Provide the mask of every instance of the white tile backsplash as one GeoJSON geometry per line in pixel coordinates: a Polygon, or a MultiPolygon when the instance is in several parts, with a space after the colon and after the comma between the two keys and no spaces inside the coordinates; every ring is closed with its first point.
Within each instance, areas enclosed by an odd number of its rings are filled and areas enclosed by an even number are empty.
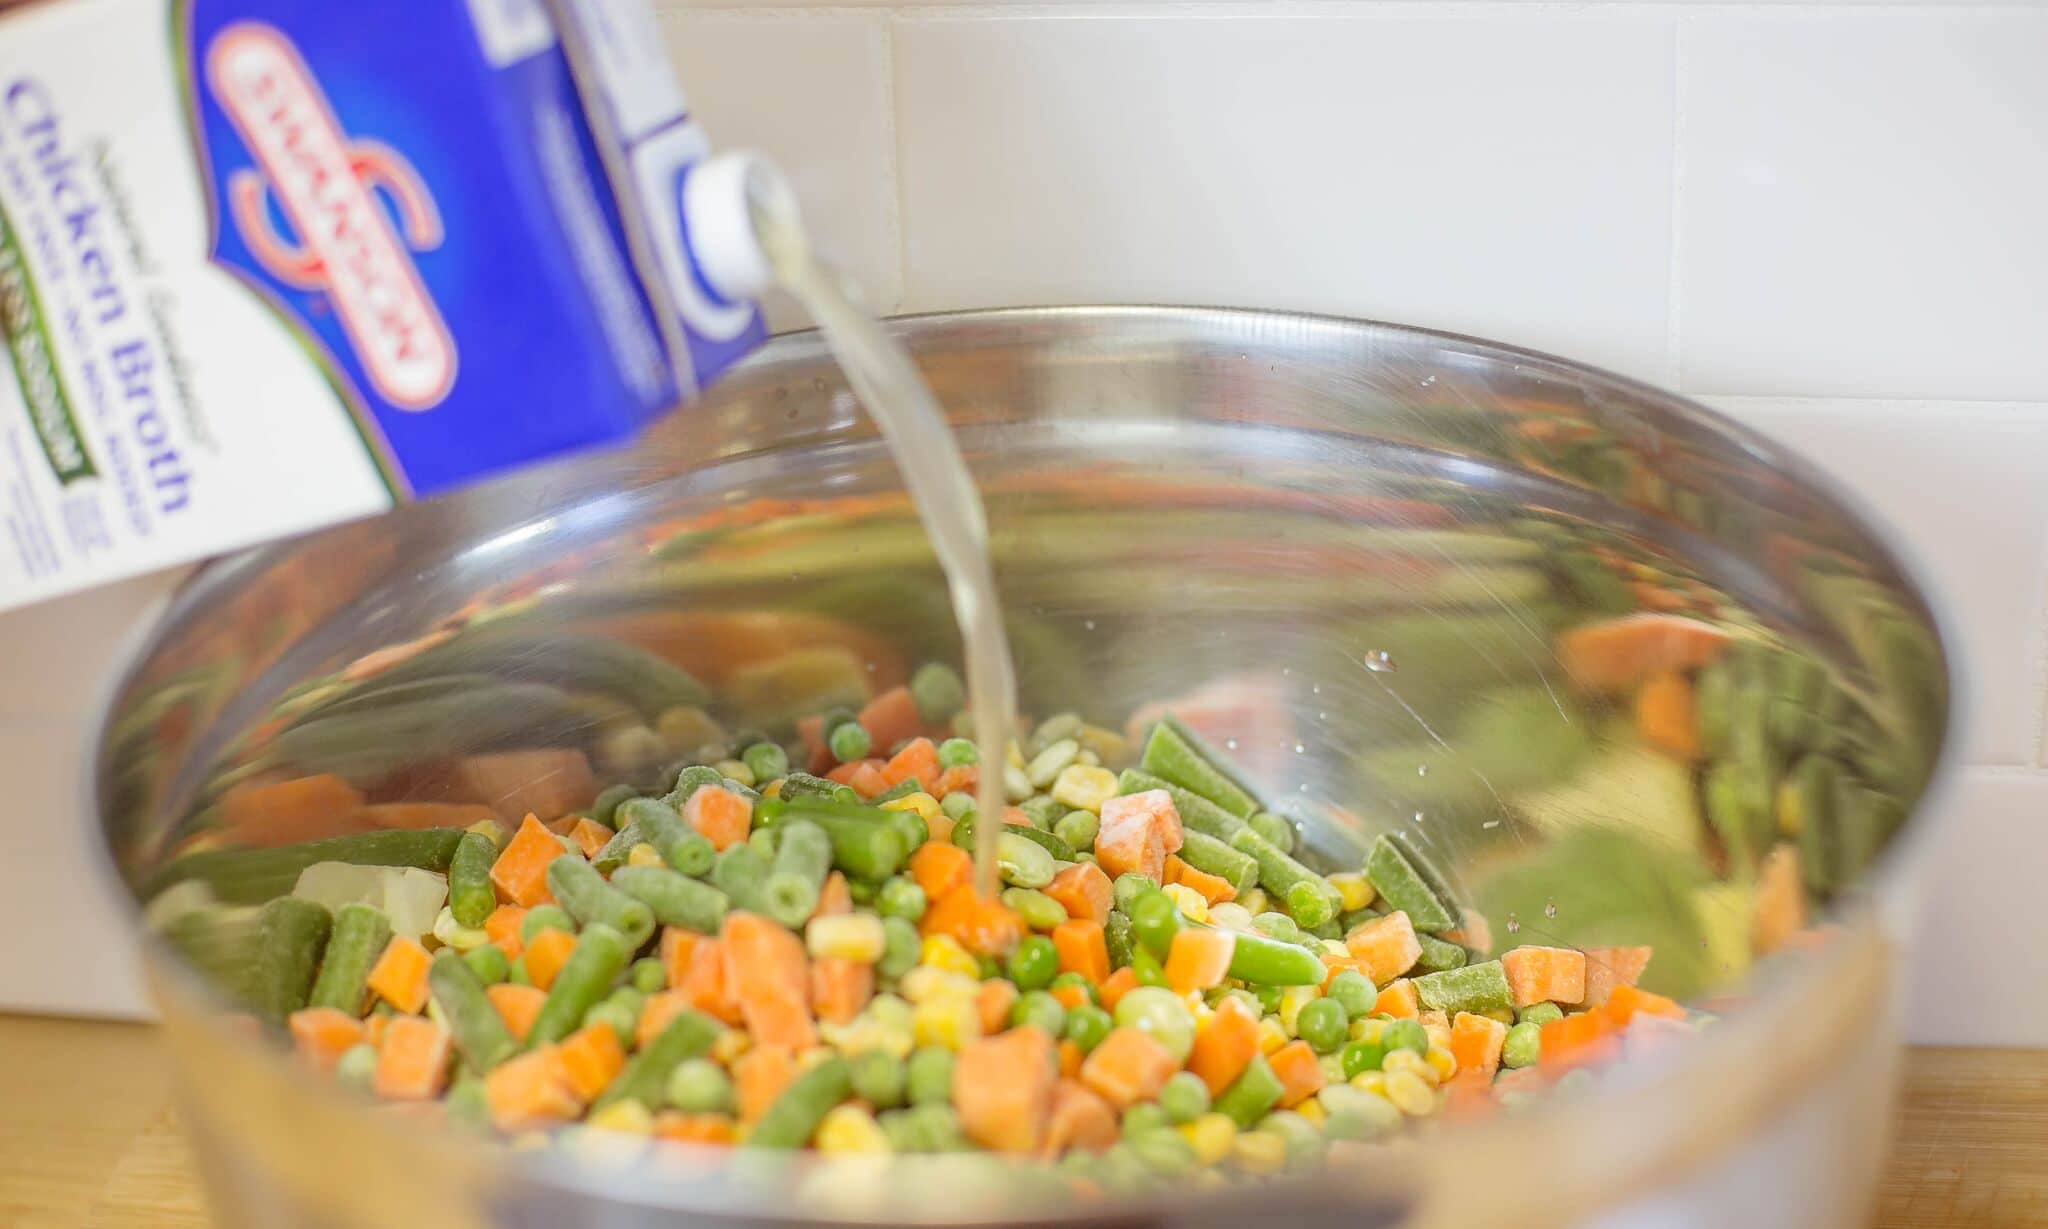
{"type": "Polygon", "coordinates": [[[895,26],[906,306],[912,310],[1105,300],[1270,306],[1405,320],[1565,351],[1651,379],[1665,374],[1671,187],[1672,23],[1610,9],[1572,18],[1380,16],[1368,4],[1337,15],[1204,14],[1110,17],[1050,11],[1022,17],[905,15],[895,26]]]}
{"type": "Polygon", "coordinates": [[[1747,13],[1686,19],[1682,36],[1685,194],[1679,238],[1679,312],[1685,388],[1718,393],[2048,400],[2048,227],[2041,224],[2048,165],[2048,8],[2029,11],[1747,13]]]}

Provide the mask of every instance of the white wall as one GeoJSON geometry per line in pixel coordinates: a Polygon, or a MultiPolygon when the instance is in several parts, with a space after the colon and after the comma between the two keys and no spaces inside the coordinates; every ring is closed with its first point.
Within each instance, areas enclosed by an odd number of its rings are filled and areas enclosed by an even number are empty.
{"type": "Polygon", "coordinates": [[[1913,995],[1918,1040],[2048,1044],[2048,976],[1997,937],[2027,942],[2048,854],[2043,568],[2048,525],[2048,7],[1968,4],[1088,3],[778,8],[660,1],[685,89],[718,144],[763,147],[794,172],[817,230],[887,312],[1090,301],[1152,301],[1309,309],[1425,324],[1551,349],[1694,394],[1806,452],[1831,469],[1897,530],[1959,613],[1972,696],[1964,773],[1933,898],[1933,934],[1913,995]]]}

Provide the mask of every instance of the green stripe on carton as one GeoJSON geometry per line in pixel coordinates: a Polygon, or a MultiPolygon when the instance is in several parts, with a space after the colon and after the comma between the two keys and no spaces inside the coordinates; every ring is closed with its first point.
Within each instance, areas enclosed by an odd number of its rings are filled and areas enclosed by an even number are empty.
{"type": "Polygon", "coordinates": [[[17,242],[15,229],[4,211],[0,211],[0,335],[4,335],[14,375],[39,444],[59,483],[64,486],[97,475],[71,408],[30,271],[17,242]]]}

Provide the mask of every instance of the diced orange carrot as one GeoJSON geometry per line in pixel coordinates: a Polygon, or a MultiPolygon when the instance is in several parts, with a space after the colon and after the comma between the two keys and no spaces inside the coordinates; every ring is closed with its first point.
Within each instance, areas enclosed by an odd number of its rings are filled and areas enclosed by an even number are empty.
{"type": "Polygon", "coordinates": [[[1449,1050],[1451,1030],[1450,1020],[1444,1012],[1436,1010],[1428,1010],[1418,1013],[1417,1021],[1423,1027],[1432,1047],[1449,1050]]]}
{"type": "Polygon", "coordinates": [[[1626,691],[1659,671],[1691,670],[1717,659],[1732,637],[1722,627],[1693,618],[1665,613],[1638,613],[1576,626],[1558,636],[1557,654],[1566,674],[1583,688],[1598,691],[1626,691]]]}
{"type": "Polygon", "coordinates": [[[885,782],[891,787],[915,778],[920,789],[928,793],[936,784],[940,771],[935,746],[930,738],[920,737],[911,740],[889,760],[882,771],[885,782]]]}
{"type": "Polygon", "coordinates": [[[325,773],[272,782],[245,782],[228,789],[219,802],[222,831],[236,844],[261,847],[291,844],[363,829],[368,825],[349,822],[364,800],[363,794],[338,775],[325,773]]]}
{"type": "Polygon", "coordinates": [[[1157,881],[1163,876],[1166,851],[1157,826],[1142,817],[1123,822],[1113,827],[1105,822],[1098,832],[1095,851],[1101,869],[1113,878],[1128,873],[1140,874],[1157,881]]]}
{"type": "Polygon", "coordinates": [[[929,790],[935,798],[942,799],[953,792],[962,792],[972,796],[978,787],[979,772],[977,765],[957,765],[943,770],[929,790]]]}
{"type": "MultiPolygon", "coordinates": [[[[812,961],[812,997],[819,1020],[842,1025],[851,1020],[863,1010],[872,997],[875,983],[875,968],[871,963],[835,957],[824,957],[812,961]]],[[[999,983],[992,981],[983,985],[992,986],[999,983]]]]}
{"type": "Polygon", "coordinates": [[[1235,947],[1235,938],[1233,932],[1220,927],[1199,927],[1189,926],[1174,933],[1163,969],[1168,988],[1179,994],[1209,989],[1222,983],[1228,974],[1235,947]]]}
{"type": "Polygon", "coordinates": [[[574,827],[577,820],[583,817],[573,814],[542,822],[543,826],[558,837],[567,838],[574,827]]]}
{"type": "Polygon", "coordinates": [[[546,872],[549,863],[566,853],[559,841],[539,821],[533,814],[529,813],[493,864],[490,876],[502,898],[525,908],[552,902],[553,898],[546,884],[546,872]]]}
{"type": "Polygon", "coordinates": [[[1174,854],[1168,854],[1165,860],[1166,882],[1183,885],[1198,893],[1211,905],[1234,900],[1237,890],[1227,879],[1194,869],[1174,854]]]}
{"type": "Polygon", "coordinates": [[[625,1053],[616,1033],[609,1024],[593,1023],[577,1030],[559,1044],[559,1055],[569,1083],[581,1102],[592,1102],[617,1076],[625,1063],[625,1053]]]}
{"type": "Polygon", "coordinates": [[[1380,917],[1369,920],[1354,928],[1346,937],[1346,946],[1365,974],[1378,986],[1384,986],[1409,970],[1421,957],[1421,946],[1408,915],[1403,910],[1396,910],[1380,917]]]}
{"type": "Polygon", "coordinates": [[[447,1081],[453,1036],[438,1024],[418,1015],[393,1018],[387,1026],[378,1049],[377,1061],[372,1080],[373,1091],[381,1098],[393,1100],[426,1100],[438,1096],[447,1081]]]}
{"type": "Polygon", "coordinates": [[[1538,1065],[1546,1072],[1567,1070],[1573,1067],[1604,1060],[1613,1053],[1612,1024],[1602,1010],[1567,1015],[1545,1023],[1539,1033],[1541,1055],[1538,1065]]]}
{"type": "Polygon", "coordinates": [[[838,784],[851,786],[855,775],[863,765],[864,761],[856,761],[836,765],[822,774],[826,779],[838,784]]]}
{"type": "Polygon", "coordinates": [[[928,901],[937,901],[947,896],[955,889],[970,883],[972,876],[972,855],[958,846],[929,841],[913,853],[909,861],[909,869],[916,882],[925,891],[928,901]]]}
{"type": "Polygon", "coordinates": [[[657,1138],[678,1142],[706,1145],[731,1145],[736,1139],[735,1124],[730,1116],[719,1113],[686,1113],[666,1109],[655,1116],[653,1132],[657,1138]]]}
{"type": "Polygon", "coordinates": [[[517,959],[522,953],[521,929],[527,912],[525,908],[513,905],[500,905],[485,919],[484,928],[492,943],[505,953],[508,959],[517,959]]]}
{"type": "Polygon", "coordinates": [[[918,736],[923,726],[922,718],[907,686],[897,686],[874,697],[860,710],[857,719],[870,736],[873,745],[882,750],[918,736]]]}
{"type": "Polygon", "coordinates": [[[596,793],[595,780],[585,753],[570,747],[496,752],[465,757],[455,768],[459,786],[468,797],[487,805],[508,822],[526,814],[555,818],[587,805],[596,793]]]}
{"type": "Polygon", "coordinates": [[[871,798],[886,791],[890,787],[882,770],[883,761],[876,759],[867,759],[854,766],[846,783],[864,798],[871,798]]]}
{"type": "Polygon", "coordinates": [[[1076,917],[1058,924],[1051,933],[1060,971],[1078,973],[1091,983],[1099,985],[1111,974],[1104,926],[1095,920],[1076,917]]]}
{"type": "Polygon", "coordinates": [[[1107,1101],[1070,1075],[1057,1082],[1052,1095],[1052,1108],[1040,1154],[1049,1158],[1071,1151],[1102,1151],[1115,1144],[1120,1136],[1116,1112],[1107,1101]]]}
{"type": "Polygon", "coordinates": [[[1489,1079],[1498,1068],[1508,1026],[1496,1019],[1468,1012],[1460,1012],[1453,1018],[1449,1048],[1460,1073],[1483,1072],[1489,1079]]]}
{"type": "Polygon", "coordinates": [[[834,869],[827,876],[820,893],[818,903],[812,912],[812,917],[840,915],[852,912],[853,904],[846,876],[840,871],[834,869]]]}
{"type": "Polygon", "coordinates": [[[1758,955],[1765,955],[1787,946],[1807,925],[1807,910],[1797,846],[1782,843],[1766,855],[1759,869],[1752,914],[1751,935],[1752,946],[1758,955]]]}
{"type": "Polygon", "coordinates": [[[1291,1108],[1317,1093],[1325,1085],[1325,1077],[1315,1052],[1306,1041],[1294,1040],[1276,1051],[1267,1059],[1283,1088],[1279,1104],[1284,1108],[1291,1108]]]}
{"type": "Polygon", "coordinates": [[[1235,997],[1226,997],[1197,1029],[1187,1064],[1188,1069],[1201,1078],[1213,1096],[1218,1095],[1238,1078],[1258,1052],[1258,1018],[1235,997]]]}
{"type": "Polygon", "coordinates": [[[752,804],[746,798],[716,785],[705,785],[698,788],[685,803],[682,815],[694,830],[708,839],[716,850],[722,851],[748,838],[751,826],[752,804]]]}
{"type": "Polygon", "coordinates": [[[1019,996],[1015,985],[1007,979],[998,977],[982,982],[975,996],[975,1004],[984,1035],[993,1035],[1007,1029],[1010,1009],[1019,996]]]}
{"type": "Polygon", "coordinates": [[[727,963],[724,957],[722,944],[716,939],[700,938],[695,947],[692,960],[683,982],[677,988],[688,1005],[730,1025],[736,1026],[742,1022],[740,1007],[733,995],[726,975],[727,963]]]}
{"type": "MultiPolygon", "coordinates": [[[[988,1149],[1026,1155],[1038,1149],[1052,1112],[1055,1087],[1059,1077],[1054,1041],[1036,1027],[1024,1026],[968,1042],[958,1053],[952,1085],[952,1099],[966,1137],[988,1149]]],[[[984,986],[1009,983],[990,980],[984,986]]]]}
{"type": "Polygon", "coordinates": [[[727,913],[720,934],[726,984],[756,1042],[801,1051],[816,1044],[817,1037],[810,1005],[810,976],[803,940],[777,922],[743,911],[727,913]]]}
{"type": "Polygon", "coordinates": [[[1606,1002],[1614,989],[1622,985],[1635,985],[1645,970],[1653,954],[1653,949],[1646,946],[1589,948],[1583,952],[1585,962],[1583,1004],[1588,1007],[1600,1006],[1606,1002]]]}
{"type": "Polygon", "coordinates": [[[556,977],[576,947],[576,938],[568,932],[556,929],[548,929],[536,934],[525,950],[523,957],[528,976],[533,986],[543,990],[550,989],[556,977]]]}
{"type": "Polygon", "coordinates": [[[292,1012],[287,1021],[296,1052],[321,1072],[332,1071],[342,1054],[365,1040],[364,1023],[355,1016],[332,1007],[312,1007],[292,1012]]]}
{"type": "Polygon", "coordinates": [[[1113,904],[1113,886],[1109,877],[1096,863],[1078,862],[1060,871],[1043,891],[1065,908],[1070,917],[1105,924],[1113,904]]]}
{"type": "Polygon", "coordinates": [[[1398,1018],[1415,1019],[1419,1013],[1419,1000],[1412,981],[1406,978],[1398,978],[1381,988],[1375,1002],[1372,1014],[1385,1014],[1398,1018]]]}
{"type": "Polygon", "coordinates": [[[927,935],[944,934],[953,937],[974,954],[998,957],[1007,956],[1024,936],[1026,929],[1019,915],[996,898],[982,896],[969,884],[956,887],[930,904],[920,922],[921,932],[927,935]]]}
{"type": "Polygon", "coordinates": [[[1500,957],[1512,993],[1514,1005],[1519,1008],[1548,1000],[1564,1005],[1576,1005],[1586,997],[1587,961],[1584,953],[1574,949],[1528,945],[1511,949],[1500,957]]]}
{"type": "Polygon", "coordinates": [[[732,1063],[737,1111],[742,1122],[751,1122],[759,1118],[797,1075],[793,1052],[786,1047],[772,1044],[759,1044],[751,1048],[732,1063]]]}
{"type": "Polygon", "coordinates": [[[663,928],[658,951],[665,971],[667,988],[674,989],[681,985],[694,959],[697,947],[703,936],[682,927],[668,926],[663,928]]]}
{"type": "Polygon", "coordinates": [[[371,992],[402,1012],[416,1014],[424,1010],[429,994],[427,977],[432,957],[415,938],[399,934],[390,940],[368,975],[366,984],[371,992]]]}
{"type": "Polygon", "coordinates": [[[1179,1066],[1171,1052],[1148,1034],[1134,1027],[1124,1026],[1113,1029],[1084,1059],[1080,1078],[1083,1083],[1119,1109],[1153,1097],[1179,1066]]]}
{"type": "Polygon", "coordinates": [[[509,1132],[537,1129],[574,1118],[583,1108],[570,1083],[557,1046],[546,1045],[497,1065],[485,1078],[485,1100],[490,1119],[499,1130],[509,1132]]]}
{"type": "Polygon", "coordinates": [[[1105,1010],[1114,1011],[1117,1004],[1125,994],[1139,985],[1135,971],[1127,966],[1116,970],[1097,984],[1097,992],[1101,1005],[1105,1010]]]}
{"type": "Polygon", "coordinates": [[[1674,1020],[1684,1020],[1687,1012],[1679,1003],[1665,996],[1642,990],[1632,985],[1622,985],[1614,988],[1602,1009],[1615,1028],[1626,1027],[1635,1016],[1642,1015],[1674,1020]]]}
{"type": "Polygon", "coordinates": [[[1079,1007],[1092,1004],[1094,1000],[1086,986],[1069,983],[1053,987],[1049,991],[1065,1010],[1071,1011],[1079,1007]]]}
{"type": "Polygon", "coordinates": [[[586,858],[594,858],[615,833],[588,817],[578,816],[567,834],[582,850],[586,858]]]}
{"type": "Polygon", "coordinates": [[[685,990],[671,989],[655,992],[645,997],[636,1021],[634,1043],[636,1050],[646,1048],[683,1012],[695,1009],[685,990]]]}
{"type": "Polygon", "coordinates": [[[1078,1043],[1062,1037],[1057,1046],[1060,1074],[1068,1080],[1078,1076],[1085,1054],[1078,1043]]]}
{"type": "Polygon", "coordinates": [[[1668,670],[1655,673],[1645,680],[1637,694],[1634,710],[1636,728],[1644,743],[1687,763],[1697,760],[1701,751],[1695,722],[1693,686],[1683,673],[1668,670]]]}
{"type": "Polygon", "coordinates": [[[486,987],[487,997],[500,1016],[515,1039],[524,1042],[546,998],[546,992],[534,986],[503,983],[486,987]]]}

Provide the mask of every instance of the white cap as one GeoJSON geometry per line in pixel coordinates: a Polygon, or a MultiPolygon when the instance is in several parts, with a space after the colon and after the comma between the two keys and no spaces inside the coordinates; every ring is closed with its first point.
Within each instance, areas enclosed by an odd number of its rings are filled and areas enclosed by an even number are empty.
{"type": "Polygon", "coordinates": [[[729,302],[756,299],[776,283],[776,272],[767,244],[801,234],[795,196],[779,170],[763,156],[742,150],[711,155],[689,172],[681,192],[681,223],[687,235],[687,246],[708,289],[729,302]]]}

